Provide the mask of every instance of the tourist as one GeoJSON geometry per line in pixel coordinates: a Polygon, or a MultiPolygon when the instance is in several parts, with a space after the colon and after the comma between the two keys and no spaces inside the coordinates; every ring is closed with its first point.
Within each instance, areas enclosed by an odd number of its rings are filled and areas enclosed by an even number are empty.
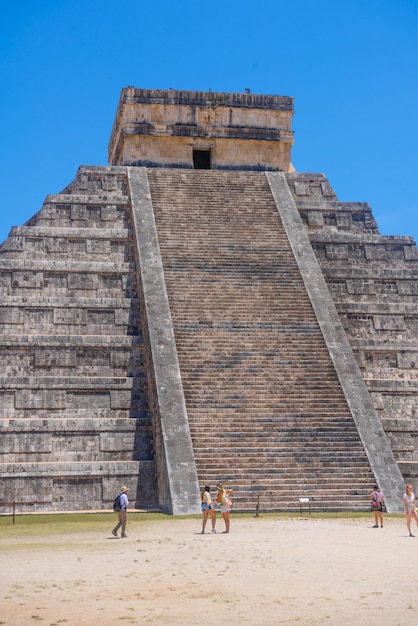
{"type": "Polygon", "coordinates": [[[127,508],[129,503],[127,495],[128,491],[127,487],[123,486],[121,489],[120,498],[120,509],[117,513],[118,517],[118,523],[112,531],[113,536],[117,537],[118,536],[117,532],[121,526],[121,534],[122,539],[127,537],[126,533],[127,515],[127,508]]]}
{"type": "Polygon", "coordinates": [[[403,496],[403,500],[406,518],[407,527],[410,537],[415,537],[411,531],[411,517],[414,517],[416,523],[418,528],[418,517],[416,509],[416,505],[415,496],[412,490],[412,485],[408,484],[405,489],[405,492],[403,496]]]}
{"type": "Polygon", "coordinates": [[[232,507],[232,503],[231,496],[234,490],[230,489],[226,489],[221,483],[217,483],[217,502],[220,506],[220,510],[225,523],[225,529],[224,533],[230,533],[230,512],[232,507]]]}
{"type": "Polygon", "coordinates": [[[373,491],[368,495],[371,500],[371,509],[374,514],[374,518],[375,524],[372,528],[378,528],[380,523],[380,527],[383,528],[383,515],[382,511],[383,507],[384,497],[381,491],[377,485],[374,485],[373,491]]]}
{"type": "Polygon", "coordinates": [[[212,524],[212,533],[216,533],[216,516],[211,496],[210,487],[206,485],[201,495],[201,508],[203,516],[202,527],[201,533],[204,534],[207,521],[209,515],[210,515],[212,524]]]}

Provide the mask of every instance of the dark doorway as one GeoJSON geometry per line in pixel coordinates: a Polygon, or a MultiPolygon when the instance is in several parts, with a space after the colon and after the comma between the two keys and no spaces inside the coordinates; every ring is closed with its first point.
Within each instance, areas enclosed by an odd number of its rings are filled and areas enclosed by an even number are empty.
{"type": "Polygon", "coordinates": [[[209,149],[203,150],[193,149],[193,161],[194,169],[211,169],[211,157],[209,149]]]}

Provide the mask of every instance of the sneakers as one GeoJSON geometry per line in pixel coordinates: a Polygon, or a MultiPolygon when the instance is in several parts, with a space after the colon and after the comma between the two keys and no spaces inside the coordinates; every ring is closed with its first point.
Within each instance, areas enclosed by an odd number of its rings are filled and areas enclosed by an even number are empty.
{"type": "Polygon", "coordinates": [[[118,537],[117,532],[114,530],[112,530],[112,535],[116,537],[118,537]]]}
{"type": "Polygon", "coordinates": [[[415,537],[415,534],[414,536],[411,532],[409,535],[409,537],[415,537]]]}
{"type": "Polygon", "coordinates": [[[211,532],[214,533],[216,533],[216,529],[214,528],[212,528],[211,532]]]}
{"type": "Polygon", "coordinates": [[[122,534],[121,537],[122,538],[126,538],[129,537],[125,534],[122,534]]]}
{"type": "Polygon", "coordinates": [[[373,528],[378,528],[378,525],[374,525],[373,528]]]}
{"type": "Polygon", "coordinates": [[[201,534],[205,534],[205,530],[203,530],[202,529],[201,534]]]}

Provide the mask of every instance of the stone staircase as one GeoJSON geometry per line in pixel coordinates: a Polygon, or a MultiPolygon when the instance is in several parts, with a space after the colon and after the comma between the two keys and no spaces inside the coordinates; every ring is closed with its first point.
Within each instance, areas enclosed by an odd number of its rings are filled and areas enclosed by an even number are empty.
{"type": "Polygon", "coordinates": [[[24,227],[15,227],[0,249],[0,340],[1,350],[0,371],[0,510],[9,510],[12,502],[17,502],[19,512],[109,508],[122,482],[129,484],[131,501],[139,508],[158,508],[155,462],[153,458],[151,417],[149,412],[143,358],[143,340],[136,292],[126,168],[93,168],[80,168],[76,180],[60,194],[47,197],[43,207],[24,227]]]}
{"type": "Polygon", "coordinates": [[[264,173],[246,172],[184,171],[149,169],[148,176],[176,341],[199,482],[203,485],[222,481],[234,489],[236,508],[254,510],[259,496],[262,509],[299,509],[299,497],[310,497],[318,509],[358,509],[367,507],[367,494],[373,483],[373,475],[293,255],[264,173]]]}

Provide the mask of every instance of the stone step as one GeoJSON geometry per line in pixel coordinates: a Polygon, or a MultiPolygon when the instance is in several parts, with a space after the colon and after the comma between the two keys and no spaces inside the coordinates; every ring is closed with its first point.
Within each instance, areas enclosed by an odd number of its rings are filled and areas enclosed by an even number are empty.
{"type": "Polygon", "coordinates": [[[4,274],[11,271],[13,275],[13,286],[19,286],[20,282],[28,282],[33,286],[37,286],[40,280],[40,275],[45,272],[49,275],[58,274],[69,274],[74,273],[106,275],[121,274],[129,274],[133,268],[133,264],[128,262],[112,261],[83,261],[55,260],[53,264],[47,259],[11,259],[0,256],[0,271],[4,274]]]}
{"type": "MultiPolygon", "coordinates": [[[[78,193],[71,193],[67,194],[63,192],[56,194],[47,194],[45,201],[46,209],[54,208],[56,204],[59,207],[66,205],[70,207],[79,205],[91,207],[104,208],[109,210],[108,207],[117,206],[128,206],[130,202],[129,196],[121,194],[115,189],[105,193],[92,194],[90,189],[88,194],[78,193]]],[[[43,212],[48,215],[41,215],[44,219],[48,217],[52,219],[47,210],[43,212]]],[[[35,217],[39,219],[40,215],[38,213],[35,217]]],[[[79,215],[80,211],[76,213],[79,215]]]]}
{"type": "MultiPolygon", "coordinates": [[[[130,230],[110,223],[108,227],[95,228],[65,227],[56,228],[52,225],[48,226],[16,226],[12,228],[11,237],[21,238],[40,239],[47,238],[48,240],[59,239],[70,239],[73,241],[90,239],[101,240],[116,240],[129,241],[130,237],[130,230]]],[[[54,249],[54,252],[59,251],[54,249]]]]}
{"type": "Polygon", "coordinates": [[[142,464],[152,464],[154,461],[110,460],[102,464],[100,461],[85,462],[76,465],[72,461],[46,462],[6,463],[2,468],[2,477],[7,478],[24,478],[31,475],[45,476],[47,478],[57,478],[100,475],[106,472],[110,475],[117,475],[125,473],[137,475],[139,469],[142,464]]]}
{"type": "Polygon", "coordinates": [[[216,449],[212,446],[222,445],[230,451],[231,455],[242,454],[246,454],[248,459],[254,454],[260,455],[271,452],[275,454],[280,454],[281,458],[284,454],[296,455],[300,454],[299,449],[304,452],[306,451],[306,456],[315,455],[323,450],[324,443],[333,443],[332,451],[327,454],[339,453],[345,451],[347,455],[352,455],[353,449],[357,448],[357,452],[362,451],[362,447],[354,437],[351,439],[344,439],[343,434],[331,436],[327,434],[321,437],[318,435],[305,438],[302,436],[297,437],[284,435],[280,439],[272,434],[263,438],[264,445],[262,445],[261,439],[249,439],[246,437],[237,440],[232,438],[226,441],[221,438],[214,437],[211,439],[193,441],[195,453],[200,459],[207,458],[216,458],[216,449]]]}
{"type": "Polygon", "coordinates": [[[116,417],[114,413],[100,414],[92,416],[90,410],[85,409],[81,417],[77,417],[72,413],[60,412],[59,416],[47,419],[41,418],[29,418],[25,419],[15,418],[0,418],[0,432],[5,438],[9,432],[11,419],[13,424],[13,432],[27,434],[31,433],[35,431],[45,433],[64,432],[69,433],[92,432],[96,432],[100,433],[101,429],[105,427],[106,432],[114,432],[118,433],[127,432],[134,432],[139,428],[145,428],[149,423],[150,418],[141,420],[121,418],[116,417]]]}
{"type": "Polygon", "coordinates": [[[0,343],[2,347],[15,349],[26,348],[36,348],[41,347],[46,349],[54,347],[58,347],[61,349],[94,348],[101,349],[116,348],[129,350],[135,347],[142,347],[143,343],[141,338],[137,336],[115,335],[64,335],[51,335],[7,334],[0,334],[0,343]]]}
{"type": "Polygon", "coordinates": [[[3,389],[25,389],[29,390],[44,389],[70,390],[75,389],[88,389],[92,387],[96,390],[111,390],[131,391],[137,389],[143,389],[146,384],[146,378],[144,372],[141,377],[132,378],[127,376],[121,377],[89,377],[91,378],[72,376],[39,376],[17,377],[11,377],[2,382],[3,389]]]}
{"type": "Polygon", "coordinates": [[[55,297],[53,293],[49,296],[41,297],[29,294],[24,296],[16,294],[5,294],[2,298],[1,308],[5,309],[17,307],[18,308],[32,307],[77,308],[101,308],[134,309],[139,306],[139,301],[137,297],[133,298],[124,297],[124,293],[112,298],[108,297],[99,298],[87,297],[72,297],[71,292],[64,298],[55,297]]]}

